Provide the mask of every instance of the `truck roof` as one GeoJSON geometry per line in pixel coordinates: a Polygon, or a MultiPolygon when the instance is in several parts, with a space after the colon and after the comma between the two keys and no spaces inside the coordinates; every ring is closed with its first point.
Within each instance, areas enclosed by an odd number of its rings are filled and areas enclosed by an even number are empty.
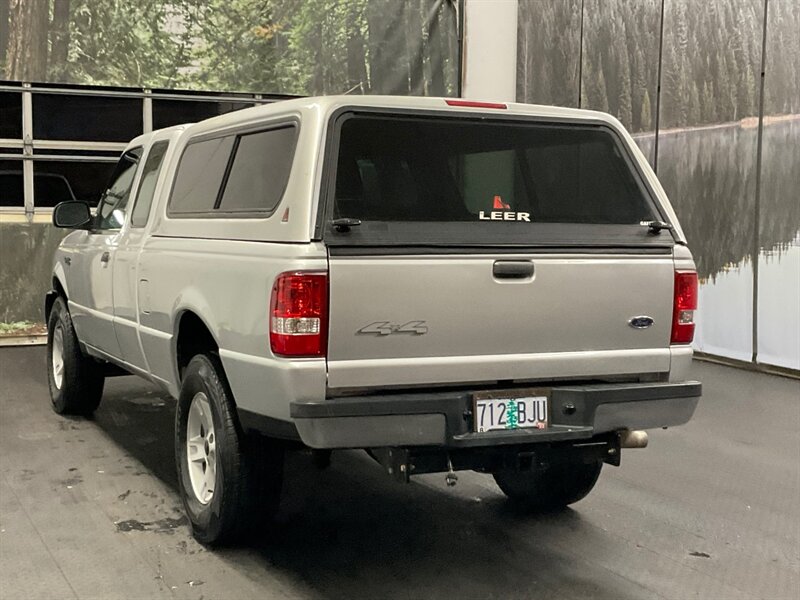
{"type": "Polygon", "coordinates": [[[564,107],[507,102],[489,102],[456,98],[376,95],[363,96],[332,95],[283,100],[235,111],[200,121],[154,131],[135,139],[139,144],[148,136],[171,130],[185,129],[188,136],[261,120],[268,117],[290,114],[316,113],[320,118],[339,108],[348,107],[424,110],[462,114],[483,113],[494,117],[506,115],[582,120],[602,121],[622,130],[622,127],[615,117],[606,113],[590,110],[564,107]]]}
{"type": "Polygon", "coordinates": [[[151,138],[156,137],[162,138],[170,137],[170,134],[176,134],[188,128],[190,124],[180,124],[151,131],[140,135],[132,139],[127,145],[126,149],[131,147],[140,146],[148,143],[151,138]]]}

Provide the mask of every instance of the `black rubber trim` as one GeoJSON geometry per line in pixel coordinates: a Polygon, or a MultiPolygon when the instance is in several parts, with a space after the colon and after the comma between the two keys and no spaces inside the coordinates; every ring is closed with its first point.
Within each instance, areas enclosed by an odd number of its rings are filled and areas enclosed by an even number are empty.
{"type": "Polygon", "coordinates": [[[57,290],[53,289],[45,293],[44,308],[45,323],[48,323],[51,310],[54,303],[59,294],[57,290]]]}
{"type": "Polygon", "coordinates": [[[300,437],[296,427],[292,422],[277,419],[263,415],[245,409],[237,408],[240,423],[243,429],[247,431],[253,431],[273,438],[285,440],[299,441],[300,437]]]}
{"type": "Polygon", "coordinates": [[[316,402],[291,402],[290,407],[290,414],[292,418],[315,418],[394,415],[399,414],[418,414],[447,413],[469,395],[464,392],[444,392],[425,394],[397,394],[341,398],[325,400],[316,402]]]}
{"type": "Polygon", "coordinates": [[[417,255],[488,254],[494,256],[499,255],[522,254],[526,255],[559,254],[614,255],[672,255],[672,246],[567,246],[562,245],[544,246],[532,246],[528,245],[520,246],[485,246],[477,245],[471,246],[404,245],[402,246],[328,246],[330,256],[374,256],[417,255]]]}
{"type": "Polygon", "coordinates": [[[217,194],[213,207],[213,211],[219,211],[221,203],[233,166],[237,154],[241,139],[241,135],[237,135],[234,140],[233,144],[219,188],[217,194]]]}
{"type": "Polygon", "coordinates": [[[424,222],[401,221],[388,222],[366,221],[344,233],[326,233],[324,240],[328,247],[345,246],[411,246],[425,247],[479,246],[499,248],[519,246],[534,247],[562,247],[566,246],[581,247],[672,247],[675,243],[671,238],[651,235],[646,228],[636,224],[618,225],[597,225],[579,224],[502,222],[502,236],[489,237],[484,229],[485,223],[478,221],[424,222]]]}
{"type": "Polygon", "coordinates": [[[555,395],[557,391],[559,400],[565,400],[583,398],[584,400],[588,399],[599,404],[676,398],[697,397],[702,396],[702,384],[696,381],[679,383],[633,384],[566,386],[553,389],[555,395]]]}
{"type": "Polygon", "coordinates": [[[500,446],[520,444],[530,444],[533,440],[537,443],[583,440],[591,439],[594,435],[594,428],[586,426],[570,427],[562,425],[552,425],[546,430],[533,432],[529,429],[522,429],[511,431],[494,431],[483,433],[470,432],[461,434],[453,435],[450,444],[461,447],[500,446]]]}

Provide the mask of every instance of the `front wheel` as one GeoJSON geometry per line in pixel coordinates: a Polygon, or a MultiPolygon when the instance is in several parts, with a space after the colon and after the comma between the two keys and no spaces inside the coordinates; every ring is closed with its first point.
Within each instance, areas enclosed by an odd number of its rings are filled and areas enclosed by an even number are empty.
{"type": "Polygon", "coordinates": [[[102,397],[105,378],[101,365],[81,352],[65,299],[59,296],[53,304],[48,321],[47,354],[48,380],[52,409],[59,414],[91,415],[98,407],[102,397]]]}
{"type": "Polygon", "coordinates": [[[511,469],[505,469],[494,473],[495,481],[506,496],[525,509],[537,512],[543,512],[559,510],[582,499],[590,493],[597,481],[602,467],[602,461],[594,461],[587,463],[571,461],[550,464],[543,468],[526,471],[518,471],[511,469]]]}
{"type": "Polygon", "coordinates": [[[257,530],[277,511],[282,479],[283,449],[276,444],[255,436],[246,436],[238,425],[233,399],[218,357],[210,354],[201,354],[192,358],[185,370],[176,413],[176,458],[181,495],[193,534],[198,541],[212,545],[234,542],[257,530]]]}

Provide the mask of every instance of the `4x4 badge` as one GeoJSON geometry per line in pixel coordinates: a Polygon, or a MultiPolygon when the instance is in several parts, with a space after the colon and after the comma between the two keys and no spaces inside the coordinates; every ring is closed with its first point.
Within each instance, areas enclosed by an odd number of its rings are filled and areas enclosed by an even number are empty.
{"type": "Polygon", "coordinates": [[[421,320],[416,320],[407,322],[403,324],[396,324],[386,321],[373,322],[359,329],[356,333],[365,334],[377,334],[383,336],[394,334],[404,334],[423,335],[428,332],[428,327],[426,322],[421,320]]]}

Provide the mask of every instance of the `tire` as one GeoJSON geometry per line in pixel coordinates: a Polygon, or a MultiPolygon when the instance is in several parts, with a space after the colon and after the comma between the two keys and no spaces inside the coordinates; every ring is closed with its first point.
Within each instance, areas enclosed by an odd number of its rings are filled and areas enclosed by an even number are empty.
{"type": "Polygon", "coordinates": [[[279,505],[283,466],[283,448],[276,443],[257,436],[246,436],[239,425],[234,402],[219,359],[213,353],[193,356],[185,370],[177,406],[175,446],[179,485],[184,506],[194,537],[203,544],[219,545],[237,542],[261,530],[276,512],[279,505]]]}
{"type": "Polygon", "coordinates": [[[59,414],[69,414],[89,416],[96,410],[101,402],[105,378],[102,365],[81,352],[65,299],[59,296],[53,304],[48,322],[47,353],[47,363],[48,379],[52,409],[59,414]]]}
{"type": "Polygon", "coordinates": [[[582,499],[590,493],[597,481],[602,468],[602,461],[587,463],[570,461],[551,464],[544,468],[527,471],[503,470],[494,473],[494,479],[505,495],[516,504],[525,509],[534,512],[548,512],[560,510],[582,499]]]}

